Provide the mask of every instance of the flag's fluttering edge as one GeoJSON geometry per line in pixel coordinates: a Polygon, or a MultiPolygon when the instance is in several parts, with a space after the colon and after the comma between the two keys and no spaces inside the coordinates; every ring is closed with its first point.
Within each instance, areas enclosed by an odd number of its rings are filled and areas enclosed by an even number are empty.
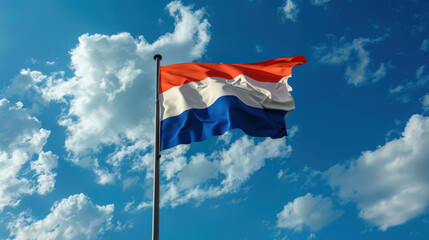
{"type": "Polygon", "coordinates": [[[295,108],[294,100],[289,92],[293,89],[286,83],[291,74],[292,68],[296,65],[304,64],[307,60],[302,56],[297,55],[291,58],[280,58],[257,63],[243,64],[197,63],[184,63],[161,66],[160,91],[161,111],[161,150],[167,149],[180,144],[187,144],[207,139],[212,136],[222,135],[228,130],[237,128],[252,136],[261,137],[281,138],[287,134],[284,119],[289,112],[295,108]]]}

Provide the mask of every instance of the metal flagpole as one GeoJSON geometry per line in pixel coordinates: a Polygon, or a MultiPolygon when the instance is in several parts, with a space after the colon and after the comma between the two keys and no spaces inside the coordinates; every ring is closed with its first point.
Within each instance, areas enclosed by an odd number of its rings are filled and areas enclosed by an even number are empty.
{"type": "Polygon", "coordinates": [[[154,154],[154,179],[153,184],[154,182],[153,189],[153,212],[152,235],[152,240],[159,240],[159,205],[160,173],[160,133],[159,110],[159,93],[160,71],[160,61],[163,57],[159,54],[154,55],[154,60],[156,60],[156,83],[155,92],[156,90],[155,97],[155,131],[154,154]]]}

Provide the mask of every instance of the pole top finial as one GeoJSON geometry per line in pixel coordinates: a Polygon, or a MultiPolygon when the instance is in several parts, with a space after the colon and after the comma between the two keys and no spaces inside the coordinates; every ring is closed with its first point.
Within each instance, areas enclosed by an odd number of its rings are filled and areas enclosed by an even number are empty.
{"type": "Polygon", "coordinates": [[[153,59],[154,57],[154,60],[159,60],[157,59],[161,60],[162,58],[163,57],[159,54],[155,54],[157,55],[154,55],[153,59]]]}

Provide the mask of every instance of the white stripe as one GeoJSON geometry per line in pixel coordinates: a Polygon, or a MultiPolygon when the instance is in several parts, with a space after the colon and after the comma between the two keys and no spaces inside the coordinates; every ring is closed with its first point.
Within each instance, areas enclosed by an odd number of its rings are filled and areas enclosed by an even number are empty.
{"type": "Polygon", "coordinates": [[[214,103],[219,97],[226,96],[236,96],[244,103],[249,106],[264,109],[275,109],[289,111],[293,110],[295,107],[294,101],[288,90],[292,88],[288,85],[287,81],[290,76],[282,79],[277,83],[265,82],[261,82],[244,75],[240,75],[235,78],[230,80],[219,78],[214,78],[210,77],[198,82],[192,82],[179,86],[174,87],[160,94],[161,108],[161,120],[171,117],[179,115],[183,112],[190,109],[203,109],[208,107],[214,103]]]}

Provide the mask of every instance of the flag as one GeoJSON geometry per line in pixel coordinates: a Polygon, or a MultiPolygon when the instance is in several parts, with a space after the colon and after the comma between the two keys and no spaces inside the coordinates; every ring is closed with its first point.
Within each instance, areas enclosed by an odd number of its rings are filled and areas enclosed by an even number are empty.
{"type": "Polygon", "coordinates": [[[280,138],[287,135],[284,119],[290,111],[295,108],[294,100],[289,92],[293,89],[286,82],[291,75],[292,68],[296,65],[304,64],[307,60],[302,56],[296,55],[291,58],[279,58],[257,63],[237,64],[207,63],[183,63],[160,66],[160,83],[159,88],[161,131],[160,140],[161,150],[167,149],[177,145],[206,140],[210,137],[224,134],[228,130],[238,128],[250,136],[280,138]]]}

